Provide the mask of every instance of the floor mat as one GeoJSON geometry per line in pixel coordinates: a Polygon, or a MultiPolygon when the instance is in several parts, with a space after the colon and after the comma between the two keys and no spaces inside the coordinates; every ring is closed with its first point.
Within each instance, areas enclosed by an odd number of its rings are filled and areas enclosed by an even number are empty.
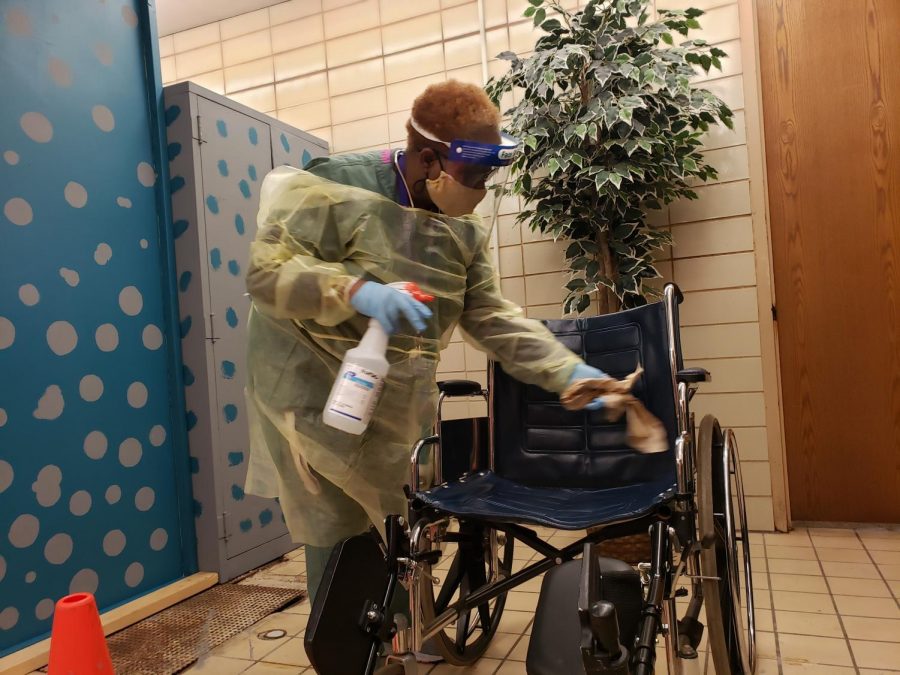
{"type": "Polygon", "coordinates": [[[203,655],[267,616],[304,597],[307,591],[296,588],[284,588],[254,585],[243,583],[221,585],[210,589],[108,637],[108,644],[115,671],[121,675],[171,675],[185,669],[203,655]]]}

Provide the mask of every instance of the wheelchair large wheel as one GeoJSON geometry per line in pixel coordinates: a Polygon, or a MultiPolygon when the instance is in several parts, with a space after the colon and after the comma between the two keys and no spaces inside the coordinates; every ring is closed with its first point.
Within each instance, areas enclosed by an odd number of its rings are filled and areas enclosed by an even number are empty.
{"type": "MultiPolygon", "coordinates": [[[[479,523],[465,521],[460,524],[458,532],[447,533],[445,541],[450,542],[441,546],[445,556],[453,555],[450,565],[445,571],[427,569],[420,579],[422,614],[426,625],[443,612],[454,602],[487,584],[509,576],[512,568],[514,540],[479,523]],[[431,574],[442,579],[437,588],[431,574]],[[494,547],[497,551],[496,564],[492,562],[494,547]],[[452,542],[456,543],[456,551],[452,549],[452,542]]],[[[440,654],[448,664],[458,666],[471,665],[484,654],[498,628],[506,600],[506,593],[457,618],[456,622],[436,634],[434,640],[440,654]]]]}
{"type": "Polygon", "coordinates": [[[715,417],[707,416],[701,422],[697,442],[697,494],[699,527],[703,546],[700,556],[703,594],[707,620],[709,645],[716,672],[720,674],[749,675],[753,673],[756,659],[755,644],[755,623],[749,541],[739,459],[733,433],[729,430],[723,433],[715,417]]]}

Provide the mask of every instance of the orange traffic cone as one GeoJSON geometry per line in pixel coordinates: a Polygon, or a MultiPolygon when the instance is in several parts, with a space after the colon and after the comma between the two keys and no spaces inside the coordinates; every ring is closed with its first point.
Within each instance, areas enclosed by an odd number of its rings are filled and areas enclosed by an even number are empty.
{"type": "Polygon", "coordinates": [[[115,675],[107,646],[94,596],[87,593],[79,593],[64,597],[56,603],[51,635],[49,666],[49,675],[115,675]]]}

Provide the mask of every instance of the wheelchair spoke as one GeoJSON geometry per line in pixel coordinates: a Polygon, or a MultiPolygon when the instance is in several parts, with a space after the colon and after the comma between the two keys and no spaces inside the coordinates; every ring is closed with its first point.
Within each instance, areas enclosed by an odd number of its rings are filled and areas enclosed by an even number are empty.
{"type": "Polygon", "coordinates": [[[439,614],[444,611],[449,605],[454,595],[459,588],[462,577],[461,570],[460,556],[457,554],[454,558],[450,568],[445,578],[438,597],[435,602],[435,606],[439,614]]]}
{"type": "Polygon", "coordinates": [[[458,618],[456,624],[456,648],[459,654],[463,654],[470,635],[469,631],[471,612],[466,612],[459,617],[458,618]]]}

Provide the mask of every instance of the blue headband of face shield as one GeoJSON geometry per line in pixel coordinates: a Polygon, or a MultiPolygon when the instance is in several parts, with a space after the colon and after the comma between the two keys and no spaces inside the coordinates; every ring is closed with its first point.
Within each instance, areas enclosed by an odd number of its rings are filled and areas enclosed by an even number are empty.
{"type": "Polygon", "coordinates": [[[449,147],[449,160],[486,166],[501,167],[510,165],[521,151],[521,143],[513,137],[501,132],[501,144],[497,145],[478,142],[469,140],[457,139],[449,143],[424,130],[412,117],[409,122],[413,128],[426,139],[439,143],[449,147]]]}

